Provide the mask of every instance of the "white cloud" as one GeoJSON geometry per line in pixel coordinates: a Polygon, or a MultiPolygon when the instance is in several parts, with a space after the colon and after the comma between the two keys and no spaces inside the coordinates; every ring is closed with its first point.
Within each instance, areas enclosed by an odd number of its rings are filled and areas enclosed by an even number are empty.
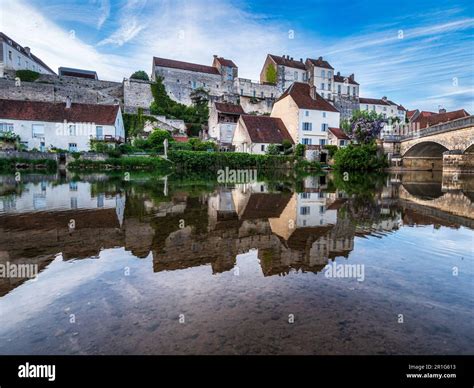
{"type": "Polygon", "coordinates": [[[61,66],[91,69],[96,70],[101,78],[120,80],[129,72],[126,58],[114,55],[103,55],[92,46],[81,41],[81,37],[76,33],[74,39],[69,31],[60,28],[54,23],[42,15],[42,13],[33,7],[21,1],[0,0],[0,6],[2,10],[1,17],[0,29],[23,46],[30,46],[33,53],[39,57],[54,70],[61,66]],[[22,23],[18,23],[18,15],[21,15],[22,23]]]}

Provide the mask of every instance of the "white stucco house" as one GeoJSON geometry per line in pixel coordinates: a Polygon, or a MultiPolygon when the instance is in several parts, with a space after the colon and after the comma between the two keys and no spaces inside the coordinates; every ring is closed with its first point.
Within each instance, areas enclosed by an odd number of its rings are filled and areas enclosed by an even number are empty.
{"type": "Polygon", "coordinates": [[[232,143],[236,152],[241,152],[255,154],[266,154],[269,144],[281,144],[286,140],[293,144],[294,142],[283,122],[280,118],[276,118],[267,116],[245,115],[241,115],[239,119],[233,136],[232,143]]]}
{"type": "Polygon", "coordinates": [[[368,98],[359,97],[360,109],[362,111],[374,111],[378,114],[382,115],[382,117],[386,119],[391,118],[399,118],[401,122],[405,122],[406,113],[406,109],[402,106],[388,99],[385,96],[380,99],[368,98]]]}
{"type": "Polygon", "coordinates": [[[278,117],[283,121],[294,142],[309,145],[325,146],[328,141],[328,131],[330,127],[339,127],[340,121],[340,116],[338,110],[316,92],[316,88],[304,83],[295,82],[291,85],[275,103],[270,117],[278,117]]]}
{"type": "Polygon", "coordinates": [[[0,77],[2,77],[5,70],[31,70],[43,74],[55,74],[53,70],[46,65],[43,61],[32,53],[29,47],[23,47],[2,32],[0,32],[0,77]]]}
{"type": "Polygon", "coordinates": [[[34,101],[25,101],[0,99],[0,131],[8,131],[20,136],[20,140],[24,147],[29,150],[36,149],[40,151],[46,151],[52,148],[66,149],[72,152],[77,151],[90,151],[90,140],[94,139],[114,143],[122,143],[125,138],[125,131],[121,111],[119,105],[81,104],[73,103],[69,100],[65,103],[58,103],[34,101]]]}

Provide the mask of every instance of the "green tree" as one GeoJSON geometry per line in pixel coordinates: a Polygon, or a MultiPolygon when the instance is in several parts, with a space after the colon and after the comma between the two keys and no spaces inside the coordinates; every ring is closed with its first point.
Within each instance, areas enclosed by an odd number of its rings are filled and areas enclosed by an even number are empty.
{"type": "Polygon", "coordinates": [[[279,155],[280,151],[280,146],[276,144],[270,144],[267,148],[266,154],[269,155],[279,155]]]}
{"type": "Polygon", "coordinates": [[[266,82],[274,84],[278,83],[277,82],[277,71],[275,67],[271,62],[267,67],[265,75],[266,81],[266,82]]]}
{"type": "Polygon", "coordinates": [[[150,134],[148,138],[148,142],[151,146],[155,147],[159,147],[162,146],[165,139],[172,140],[172,136],[171,135],[168,131],[159,129],[157,128],[150,134]]]}
{"type": "Polygon", "coordinates": [[[131,79],[135,79],[140,80],[149,81],[149,77],[147,73],[145,71],[141,70],[134,72],[130,77],[131,79]]]}

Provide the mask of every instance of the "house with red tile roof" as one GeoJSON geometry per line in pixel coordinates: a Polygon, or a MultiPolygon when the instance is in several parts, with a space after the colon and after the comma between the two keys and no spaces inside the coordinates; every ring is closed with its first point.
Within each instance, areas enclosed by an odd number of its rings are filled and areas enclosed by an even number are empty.
{"type": "Polygon", "coordinates": [[[339,147],[343,147],[348,145],[350,143],[350,139],[348,135],[340,128],[329,127],[328,134],[328,144],[331,145],[335,145],[339,147]]]}
{"type": "Polygon", "coordinates": [[[295,143],[304,144],[310,146],[323,146],[328,144],[328,131],[330,127],[338,128],[340,124],[340,116],[339,111],[318,93],[315,87],[311,87],[308,83],[295,82],[285,91],[275,103],[272,110],[271,117],[279,117],[284,123],[295,143]]]}
{"type": "Polygon", "coordinates": [[[444,123],[462,118],[470,116],[470,115],[466,110],[462,109],[448,112],[443,109],[441,109],[439,113],[427,112],[422,112],[415,118],[411,122],[415,124],[419,129],[425,128],[444,123]]]}
{"type": "Polygon", "coordinates": [[[280,118],[266,116],[248,115],[241,115],[238,121],[233,137],[232,144],[235,148],[235,152],[243,152],[253,154],[264,154],[268,151],[268,146],[272,144],[281,144],[285,141],[295,144],[283,122],[280,118]]]}
{"type": "Polygon", "coordinates": [[[124,141],[125,133],[120,105],[84,104],[73,103],[70,99],[65,103],[58,103],[38,101],[25,101],[0,99],[0,131],[9,131],[19,136],[22,144],[28,150],[35,149],[46,151],[51,148],[67,149],[72,152],[77,151],[90,151],[90,140],[100,140],[115,143],[120,143],[124,141]]]}
{"type": "Polygon", "coordinates": [[[401,105],[394,102],[390,100],[385,96],[380,99],[359,97],[360,109],[362,111],[373,111],[380,115],[385,119],[394,118],[399,118],[400,122],[404,123],[406,119],[406,109],[401,105]]]}

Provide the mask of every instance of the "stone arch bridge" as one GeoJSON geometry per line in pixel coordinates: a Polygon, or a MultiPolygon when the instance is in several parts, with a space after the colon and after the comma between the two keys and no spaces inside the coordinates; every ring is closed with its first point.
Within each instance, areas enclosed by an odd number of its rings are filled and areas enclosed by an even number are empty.
{"type": "Polygon", "coordinates": [[[446,172],[474,172],[474,116],[470,116],[464,118],[426,128],[408,135],[396,136],[389,136],[384,139],[384,147],[387,151],[387,144],[392,151],[391,159],[399,164],[403,169],[412,170],[442,170],[446,172]]]}

